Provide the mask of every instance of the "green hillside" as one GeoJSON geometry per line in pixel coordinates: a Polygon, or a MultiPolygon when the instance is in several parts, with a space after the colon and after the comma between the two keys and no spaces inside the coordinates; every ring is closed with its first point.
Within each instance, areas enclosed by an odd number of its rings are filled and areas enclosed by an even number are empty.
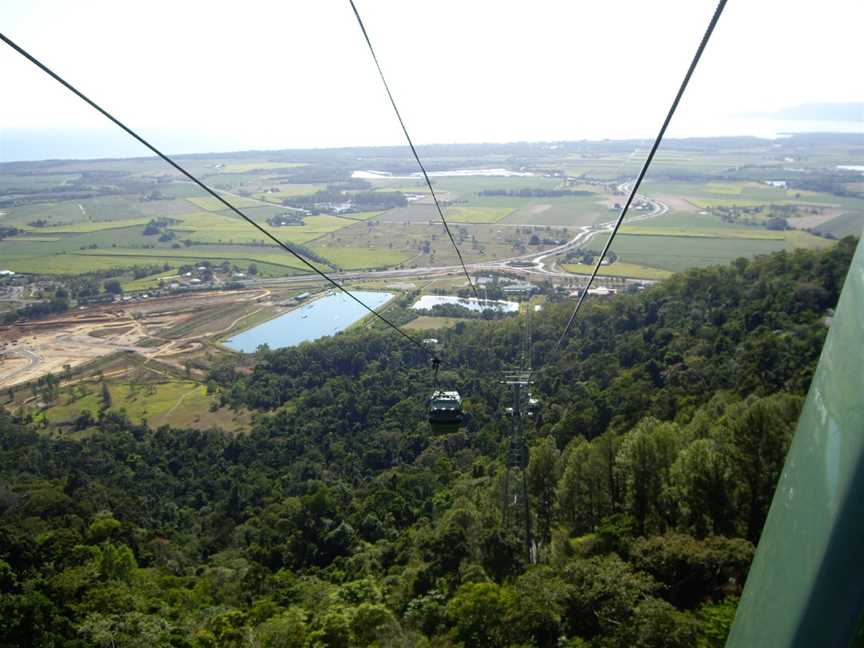
{"type": "Polygon", "coordinates": [[[223,405],[256,412],[248,434],[147,427],[105,407],[78,441],[49,437],[31,420],[0,413],[0,635],[8,646],[394,646],[489,647],[722,646],[826,332],[824,313],[835,305],[856,242],[847,238],[828,250],[786,252],[678,274],[643,292],[588,303],[562,350],[552,353],[572,304],[549,304],[533,319],[535,385],[543,410],[529,436],[527,479],[536,564],[526,561],[518,512],[522,503],[503,499],[502,485],[510,421],[502,415],[508,397],[499,374],[519,361],[523,320],[460,322],[435,334],[443,348],[442,383],[463,393],[470,420],[459,431],[433,436],[425,419],[425,404],[434,380],[423,354],[393,334],[364,329],[293,349],[260,353],[252,373],[237,373],[231,360],[219,360],[210,373],[210,389],[223,405]]]}

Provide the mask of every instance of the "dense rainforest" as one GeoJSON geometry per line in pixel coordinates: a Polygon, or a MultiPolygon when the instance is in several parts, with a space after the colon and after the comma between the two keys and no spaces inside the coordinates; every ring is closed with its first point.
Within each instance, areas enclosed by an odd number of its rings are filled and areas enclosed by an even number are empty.
{"type": "Polygon", "coordinates": [[[133,425],[122,412],[105,409],[86,438],[77,441],[45,438],[35,422],[0,412],[0,643],[5,646],[348,647],[382,646],[503,647],[723,646],[788,447],[856,242],[847,238],[828,251],[782,253],[677,275],[643,292],[588,302],[568,340],[555,350],[570,304],[550,305],[532,316],[533,395],[543,403],[540,415],[527,421],[527,459],[511,471],[514,486],[504,499],[504,477],[512,422],[502,414],[511,397],[500,373],[524,363],[524,318],[464,322],[437,334],[443,362],[439,382],[464,394],[468,422],[458,430],[433,435],[424,415],[434,378],[425,354],[391,333],[366,329],[288,350],[259,350],[253,370],[240,373],[228,359],[213,366],[210,379],[226,408],[245,406],[256,412],[250,431],[240,435],[133,425]],[[524,467],[533,542],[529,561],[523,530],[521,486],[524,467]]]}

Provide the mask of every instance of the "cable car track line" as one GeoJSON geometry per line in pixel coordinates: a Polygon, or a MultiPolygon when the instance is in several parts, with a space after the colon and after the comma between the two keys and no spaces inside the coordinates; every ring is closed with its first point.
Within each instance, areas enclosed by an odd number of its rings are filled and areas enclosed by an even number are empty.
{"type": "Polygon", "coordinates": [[[148,141],[80,91],[51,69],[3,34],[0,32],[0,40],[17,52],[128,134],[207,193],[255,228],[281,248],[293,256],[318,275],[345,294],[365,309],[420,349],[429,357],[437,359],[436,355],[432,353],[421,342],[405,332],[377,311],[368,305],[301,255],[246,215],[222,196],[153,145],[148,141]]]}
{"type": "Polygon", "coordinates": [[[477,300],[480,304],[480,298],[476,287],[470,276],[460,250],[446,220],[430,179],[410,136],[385,77],[363,22],[353,0],[349,0],[350,4],[368,47],[393,109],[412,153],[420,169],[428,187],[441,220],[462,266],[463,270],[477,300]]]}
{"type": "Polygon", "coordinates": [[[576,317],[611,245],[631,205],[661,143],[667,129],[674,115],[699,61],[724,10],[727,0],[720,0],[667,114],[656,138],[642,166],[639,174],[633,183],[626,201],[613,227],[602,251],[569,319],[561,336],[552,351],[553,355],[558,351],[571,330],[576,317]]]}

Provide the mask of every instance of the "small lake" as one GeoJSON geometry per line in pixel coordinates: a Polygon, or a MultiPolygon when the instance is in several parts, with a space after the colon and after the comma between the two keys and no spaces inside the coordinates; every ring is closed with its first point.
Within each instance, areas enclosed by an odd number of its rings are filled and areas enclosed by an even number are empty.
{"type": "Polygon", "coordinates": [[[464,298],[449,296],[423,295],[416,303],[412,305],[412,309],[417,310],[431,310],[434,306],[441,305],[457,305],[472,311],[481,312],[485,310],[493,310],[506,313],[514,313],[518,311],[519,307],[516,302],[512,302],[496,300],[478,300],[475,298],[464,298]]]}
{"type": "MultiPolygon", "coordinates": [[[[272,349],[296,346],[303,342],[316,340],[342,331],[368,314],[367,310],[343,293],[339,292],[307,303],[287,313],[234,336],[225,342],[226,346],[236,351],[247,353],[254,353],[259,345],[266,344],[272,349]]],[[[375,310],[393,297],[392,293],[361,291],[354,291],[355,296],[375,310]]]]}
{"type": "MultiPolygon", "coordinates": [[[[444,171],[433,171],[427,173],[429,177],[470,177],[474,176],[491,177],[530,177],[536,175],[532,172],[514,171],[502,168],[487,169],[479,168],[477,169],[460,169],[444,171]]],[[[420,172],[415,172],[408,175],[395,175],[386,171],[364,170],[357,170],[352,173],[352,178],[371,180],[419,180],[424,178],[420,172]]]]}

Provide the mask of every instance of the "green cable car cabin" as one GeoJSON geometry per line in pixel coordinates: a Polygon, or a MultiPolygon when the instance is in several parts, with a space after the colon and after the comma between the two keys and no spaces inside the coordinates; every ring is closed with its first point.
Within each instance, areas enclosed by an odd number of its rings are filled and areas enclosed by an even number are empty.
{"type": "Polygon", "coordinates": [[[429,421],[433,426],[438,425],[456,424],[461,423],[463,419],[462,402],[461,397],[458,391],[448,391],[436,390],[429,399],[429,421]]]}

